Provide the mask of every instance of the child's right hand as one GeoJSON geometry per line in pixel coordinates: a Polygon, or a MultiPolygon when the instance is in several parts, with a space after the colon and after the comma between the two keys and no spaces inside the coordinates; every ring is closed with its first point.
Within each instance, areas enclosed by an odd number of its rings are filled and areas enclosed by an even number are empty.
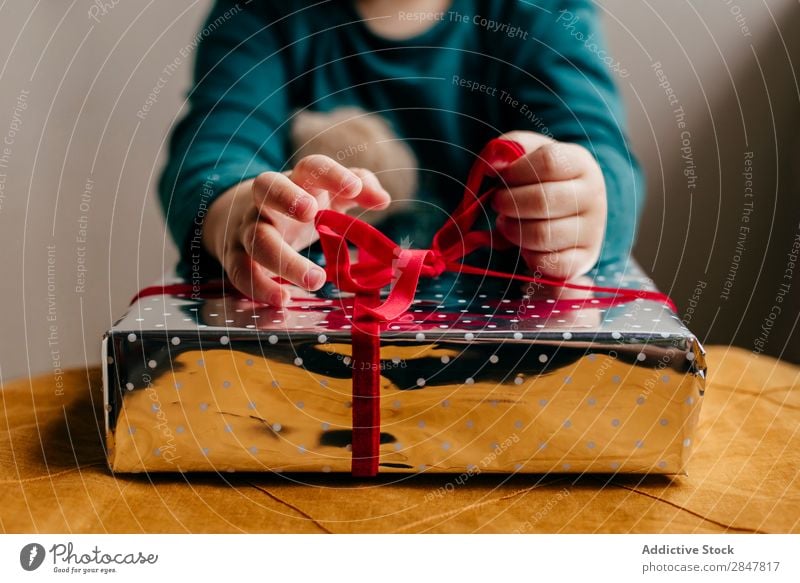
{"type": "Polygon", "coordinates": [[[371,210],[381,210],[388,206],[391,199],[372,172],[359,168],[346,168],[328,156],[312,155],[300,159],[293,170],[285,173],[265,172],[228,190],[212,203],[205,220],[202,239],[205,247],[224,267],[227,277],[238,290],[255,300],[280,307],[290,298],[288,289],[272,279],[277,275],[307,290],[318,290],[325,282],[325,271],[298,253],[319,238],[313,222],[318,209],[331,209],[343,212],[357,206],[371,210]]]}

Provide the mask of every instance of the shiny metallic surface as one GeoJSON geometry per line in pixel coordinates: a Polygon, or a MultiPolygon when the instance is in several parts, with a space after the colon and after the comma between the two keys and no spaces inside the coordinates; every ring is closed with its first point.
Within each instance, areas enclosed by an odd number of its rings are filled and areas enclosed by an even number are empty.
{"type": "MultiPolygon", "coordinates": [[[[702,347],[668,307],[649,301],[614,302],[590,294],[472,278],[442,278],[425,284],[407,316],[386,326],[381,337],[381,433],[380,472],[568,472],[685,473],[702,397],[706,367],[702,347]]],[[[301,292],[282,310],[230,298],[199,299],[157,296],[140,299],[105,338],[108,460],[116,472],[199,471],[350,472],[352,299],[327,288],[317,296],[301,292]]],[[[627,264],[625,272],[613,265],[591,275],[597,285],[653,289],[636,265],[627,264]]]]}

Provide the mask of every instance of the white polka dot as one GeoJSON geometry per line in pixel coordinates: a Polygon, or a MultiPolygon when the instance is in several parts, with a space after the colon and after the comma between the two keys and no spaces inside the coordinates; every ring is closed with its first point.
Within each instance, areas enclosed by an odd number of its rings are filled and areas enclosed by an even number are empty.
{"type": "Polygon", "coordinates": [[[149,360],[148,363],[148,367],[153,369],[156,368],[157,364],[158,363],[154,360],[149,360]]]}
{"type": "Polygon", "coordinates": [[[219,341],[221,345],[228,345],[230,340],[228,336],[221,336],[219,341]]]}
{"type": "Polygon", "coordinates": [[[450,357],[447,355],[443,355],[440,360],[444,364],[446,364],[450,362],[450,357]]]}
{"type": "Polygon", "coordinates": [[[418,333],[417,333],[415,337],[417,341],[424,341],[425,339],[425,334],[420,332],[418,333]]]}
{"type": "Polygon", "coordinates": [[[636,357],[639,362],[643,361],[646,359],[646,355],[642,352],[639,352],[636,357]]]}
{"type": "Polygon", "coordinates": [[[517,386],[518,385],[522,384],[524,380],[523,377],[519,376],[516,376],[514,382],[517,386]]]}
{"type": "Polygon", "coordinates": [[[570,332],[564,332],[562,335],[563,339],[566,340],[570,340],[572,337],[572,333],[570,332]]]}
{"type": "Polygon", "coordinates": [[[181,342],[180,338],[176,336],[171,339],[171,343],[176,346],[180,344],[181,342]]]}
{"type": "Polygon", "coordinates": [[[128,341],[131,342],[135,342],[137,338],[136,334],[132,333],[129,333],[127,337],[128,341]]]}
{"type": "Polygon", "coordinates": [[[617,340],[621,338],[621,336],[620,332],[616,331],[613,331],[611,335],[613,339],[617,339],[617,340]]]}
{"type": "Polygon", "coordinates": [[[279,433],[282,429],[282,425],[279,423],[273,423],[272,426],[272,430],[277,433],[278,431],[279,433]]]}
{"type": "Polygon", "coordinates": [[[545,354],[540,354],[538,358],[539,362],[542,363],[546,363],[548,359],[548,356],[545,354]]]}
{"type": "Polygon", "coordinates": [[[694,353],[692,352],[690,352],[686,354],[686,359],[689,361],[693,361],[695,357],[694,353]]]}
{"type": "Polygon", "coordinates": [[[499,357],[495,354],[494,354],[489,357],[489,362],[493,364],[495,364],[499,361],[499,357]]]}
{"type": "Polygon", "coordinates": [[[328,338],[327,337],[325,334],[320,334],[318,337],[318,342],[323,344],[326,343],[328,338]]]}
{"type": "Polygon", "coordinates": [[[424,378],[418,378],[416,381],[416,385],[420,387],[422,387],[424,386],[426,382],[424,378]]]}
{"type": "Polygon", "coordinates": [[[134,388],[134,384],[130,382],[126,383],[126,388],[128,391],[132,391],[134,388]]]}
{"type": "Polygon", "coordinates": [[[268,337],[268,341],[269,343],[274,345],[275,344],[278,342],[278,338],[277,336],[273,334],[268,337]]]}
{"type": "Polygon", "coordinates": [[[513,337],[515,340],[519,340],[523,339],[523,334],[520,332],[515,332],[513,336],[513,337]]]}
{"type": "Polygon", "coordinates": [[[465,382],[465,384],[472,385],[470,384],[474,384],[475,381],[474,378],[470,377],[468,377],[465,382]]]}
{"type": "Polygon", "coordinates": [[[474,338],[474,334],[471,332],[469,332],[464,335],[465,340],[470,341],[472,341],[474,338]]]}
{"type": "Polygon", "coordinates": [[[303,359],[300,357],[298,357],[294,359],[294,364],[297,366],[302,366],[303,362],[303,359]]]}
{"type": "Polygon", "coordinates": [[[349,366],[350,365],[352,361],[351,357],[347,356],[346,355],[343,359],[343,363],[347,366],[349,366]]]}

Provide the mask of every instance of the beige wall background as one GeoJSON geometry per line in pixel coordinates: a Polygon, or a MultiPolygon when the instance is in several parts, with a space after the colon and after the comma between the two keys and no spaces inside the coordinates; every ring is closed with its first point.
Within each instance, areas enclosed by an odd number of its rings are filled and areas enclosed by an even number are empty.
{"type": "MultiPolygon", "coordinates": [[[[192,66],[180,51],[190,46],[210,4],[208,0],[5,1],[0,8],[0,306],[0,378],[6,379],[99,361],[100,336],[124,310],[132,294],[172,267],[176,257],[155,202],[154,189],[169,129],[178,115],[192,66]],[[177,63],[147,115],[137,115],[168,63],[177,63]]],[[[792,60],[800,59],[800,6],[796,0],[602,0],[601,6],[614,55],[630,75],[617,79],[628,103],[633,145],[648,171],[649,197],[636,254],[662,288],[674,297],[693,330],[708,343],[736,343],[754,350],[760,335],[766,352],[800,360],[796,329],[799,307],[800,273],[784,279],[793,238],[799,235],[800,92],[792,60]],[[753,198],[746,198],[745,158],[751,160],[753,198]],[[671,105],[656,69],[668,80],[679,102],[671,105]],[[778,301],[781,282],[791,284],[786,300],[778,301]],[[679,128],[675,108],[683,107],[685,128],[679,128]]]]}

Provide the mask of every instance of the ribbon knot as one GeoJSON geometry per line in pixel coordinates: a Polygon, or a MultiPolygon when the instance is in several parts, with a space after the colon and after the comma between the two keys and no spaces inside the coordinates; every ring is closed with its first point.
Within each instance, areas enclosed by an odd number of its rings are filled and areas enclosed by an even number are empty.
{"type": "Polygon", "coordinates": [[[428,250],[428,255],[425,262],[422,275],[429,277],[437,277],[446,271],[447,267],[447,263],[441,253],[434,249],[428,250]]]}

